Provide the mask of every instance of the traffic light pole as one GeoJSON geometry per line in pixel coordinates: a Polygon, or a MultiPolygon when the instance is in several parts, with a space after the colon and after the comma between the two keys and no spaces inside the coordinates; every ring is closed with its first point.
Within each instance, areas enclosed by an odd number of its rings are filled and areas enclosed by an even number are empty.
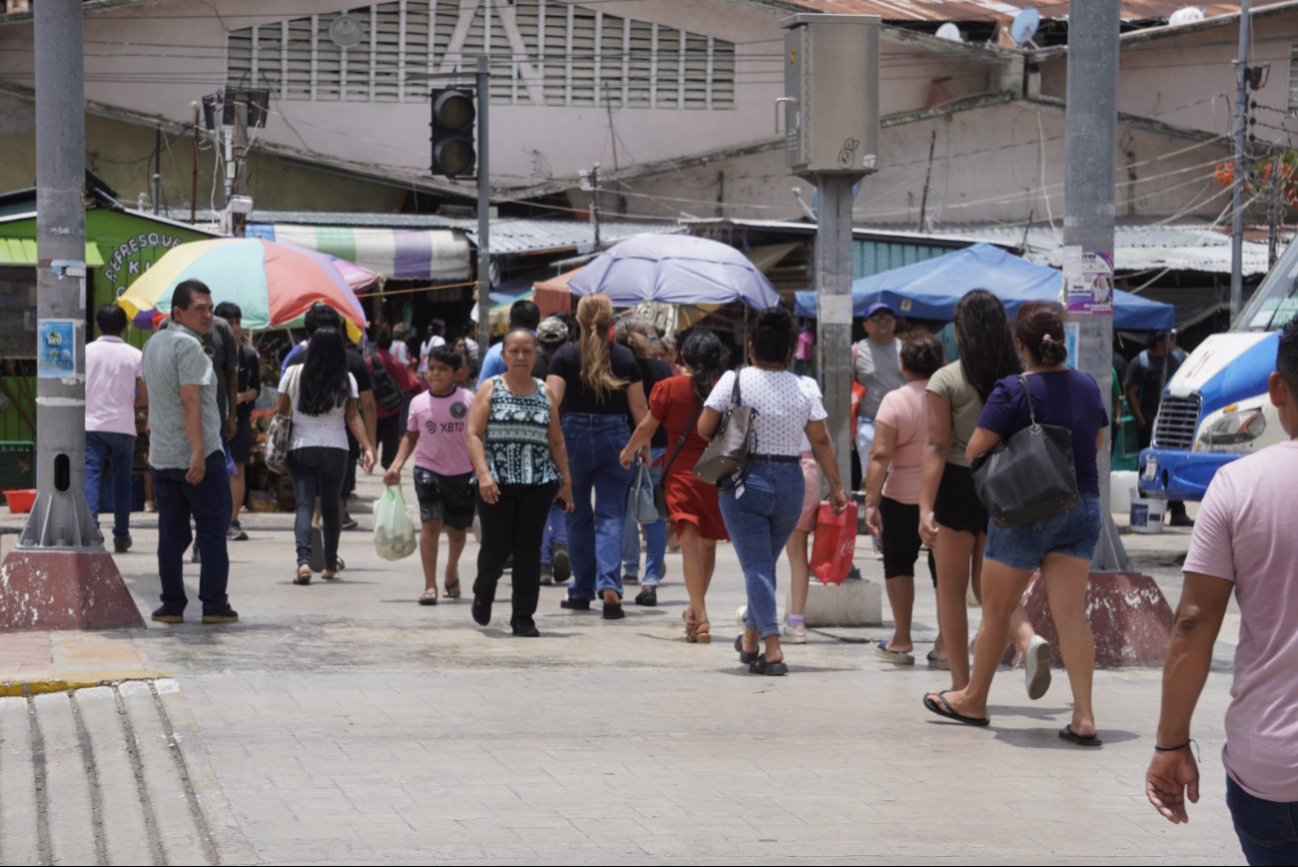
{"type": "Polygon", "coordinates": [[[490,323],[490,231],[489,108],[489,56],[478,57],[476,73],[477,87],[477,118],[478,140],[477,168],[478,188],[478,251],[477,272],[478,338],[480,357],[484,356],[490,343],[491,330],[490,323]]]}
{"type": "Polygon", "coordinates": [[[82,15],[82,0],[44,0],[34,5],[37,199],[37,364],[36,435],[37,499],[16,548],[4,561],[0,599],[0,631],[142,627],[143,620],[103,544],[85,499],[85,438],[86,248],[83,194],[85,146],[82,15]]]}

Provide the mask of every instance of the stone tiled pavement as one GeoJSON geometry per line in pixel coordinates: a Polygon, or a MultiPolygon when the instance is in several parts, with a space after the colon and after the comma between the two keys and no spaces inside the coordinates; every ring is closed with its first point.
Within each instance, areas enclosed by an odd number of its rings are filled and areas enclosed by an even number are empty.
{"type": "MultiPolygon", "coordinates": [[[[743,581],[731,549],[723,546],[711,598],[716,644],[690,647],[680,640],[680,556],[669,556],[669,576],[658,609],[630,609],[621,623],[559,610],[560,588],[542,592],[539,641],[508,637],[507,604],[497,606],[497,623],[479,630],[469,618],[467,600],[426,609],[413,604],[421,583],[415,558],[391,565],[376,558],[366,532],[343,535],[349,567],[339,583],[294,587],[291,536],[268,528],[233,546],[232,600],[244,622],[230,627],[155,626],[132,637],[146,664],[172,671],[183,691],[214,794],[228,828],[213,834],[222,862],[305,863],[553,862],[558,863],[1243,863],[1227,819],[1218,753],[1236,619],[1231,617],[1197,719],[1196,736],[1203,748],[1204,796],[1188,826],[1172,827],[1147,806],[1141,789],[1161,688],[1157,671],[1097,672],[1095,693],[1105,747],[1088,752],[1065,744],[1055,734],[1070,716],[1065,674],[1040,703],[1025,699],[1020,672],[1002,671],[993,690],[990,729],[974,730],[941,722],[920,707],[923,691],[947,685],[944,672],[899,669],[875,660],[868,644],[839,641],[886,638],[887,629],[835,630],[787,651],[793,674],[783,679],[749,676],[730,647],[743,581]]],[[[152,607],[157,593],[152,530],[139,530],[135,552],[116,559],[143,610],[152,607]]],[[[1173,605],[1179,580],[1170,560],[1186,538],[1134,539],[1138,565],[1164,583],[1173,605]]],[[[921,584],[917,626],[921,656],[934,636],[933,593],[921,584]]],[[[867,576],[878,578],[874,561],[860,561],[867,576]]],[[[198,567],[185,567],[193,592],[198,567]]],[[[471,577],[472,540],[463,574],[471,577]]]]}

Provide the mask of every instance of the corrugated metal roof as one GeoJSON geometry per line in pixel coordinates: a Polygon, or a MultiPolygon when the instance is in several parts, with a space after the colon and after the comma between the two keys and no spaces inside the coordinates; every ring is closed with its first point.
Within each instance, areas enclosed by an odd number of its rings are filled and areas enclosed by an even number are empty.
{"type": "MultiPolygon", "coordinates": [[[[1124,222],[1115,227],[1115,267],[1120,271],[1140,271],[1166,269],[1230,275],[1231,267],[1230,238],[1205,221],[1182,221],[1174,224],[1160,224],[1149,222],[1124,222]]],[[[1026,234],[1025,258],[1038,264],[1061,267],[1063,258],[1063,226],[1040,223],[1032,226],[1026,234]]],[[[940,235],[950,233],[1018,246],[1024,243],[1025,234],[1022,226],[988,225],[961,223],[935,228],[934,233],[940,235]]],[[[1263,275],[1269,270],[1268,244],[1245,240],[1242,272],[1246,275],[1263,275]]]]}
{"type": "MultiPolygon", "coordinates": [[[[0,237],[0,265],[37,266],[37,243],[35,239],[19,238],[6,238],[0,237]]],[[[103,266],[103,259],[97,246],[92,243],[86,243],[86,265],[93,267],[103,266]]]]}
{"type": "MultiPolygon", "coordinates": [[[[887,21],[930,21],[934,22],[991,21],[1012,17],[1024,8],[1034,5],[1045,19],[1065,19],[1068,15],[1068,2],[1033,2],[1029,0],[790,0],[797,5],[825,13],[878,15],[887,21]]],[[[1188,3],[1184,0],[1122,0],[1122,19],[1130,21],[1166,19],[1174,12],[1188,5],[1204,8],[1208,17],[1239,12],[1239,2],[1200,2],[1188,3]]],[[[1258,9],[1284,0],[1254,0],[1253,7],[1258,9]]]]}

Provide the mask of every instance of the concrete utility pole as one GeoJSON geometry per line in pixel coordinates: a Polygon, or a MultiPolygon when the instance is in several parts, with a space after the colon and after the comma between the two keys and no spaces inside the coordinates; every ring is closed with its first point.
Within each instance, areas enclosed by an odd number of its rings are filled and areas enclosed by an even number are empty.
{"type": "Polygon", "coordinates": [[[489,159],[489,86],[490,72],[488,55],[478,57],[476,70],[477,90],[477,130],[478,140],[477,163],[478,185],[478,254],[477,275],[478,319],[478,338],[480,357],[484,357],[490,342],[491,333],[490,312],[490,205],[489,198],[490,182],[489,159]]]}
{"type": "MultiPolygon", "coordinates": [[[[1072,262],[1087,261],[1089,273],[1111,282],[1114,243],[1117,100],[1120,18],[1120,0],[1071,0],[1069,8],[1065,173],[1065,281],[1082,276],[1069,271],[1069,248],[1075,252],[1072,262]]],[[[1070,295],[1070,320],[1078,326],[1077,369],[1090,373],[1098,383],[1106,406],[1112,418],[1112,353],[1113,327],[1112,306],[1091,311],[1083,302],[1074,304],[1070,295]]],[[[1110,451],[1107,430],[1105,444],[1098,452],[1103,530],[1092,567],[1100,572],[1125,569],[1126,555],[1109,513],[1110,451]]]]}
{"type": "Polygon", "coordinates": [[[851,431],[851,387],[854,374],[851,349],[852,307],[852,186],[865,175],[876,171],[879,140],[879,30],[882,22],[878,16],[799,13],[781,21],[785,30],[785,95],[776,102],[777,133],[781,104],[784,108],[786,165],[797,175],[817,185],[820,194],[815,259],[815,275],[818,311],[818,360],[829,433],[834,446],[843,483],[850,485],[851,431]]]}
{"type": "Polygon", "coordinates": [[[34,6],[36,117],[38,301],[37,306],[37,498],[16,550],[6,558],[2,578],[6,591],[0,595],[0,630],[141,627],[144,623],[99,536],[84,496],[85,440],[84,436],[86,311],[85,214],[83,199],[85,142],[81,0],[43,0],[34,6]]]}
{"type": "Polygon", "coordinates": [[[1247,70],[1250,17],[1250,0],[1242,0],[1241,5],[1239,35],[1239,57],[1236,63],[1237,83],[1235,147],[1234,154],[1234,176],[1232,206],[1232,260],[1230,302],[1230,315],[1232,325],[1242,309],[1242,288],[1245,167],[1247,139],[1247,107],[1248,97],[1247,70]]]}

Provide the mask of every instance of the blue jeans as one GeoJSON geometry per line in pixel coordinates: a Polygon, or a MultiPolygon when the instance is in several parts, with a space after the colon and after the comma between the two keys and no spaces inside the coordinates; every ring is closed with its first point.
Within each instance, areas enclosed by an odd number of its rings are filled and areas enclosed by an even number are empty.
{"type": "Polygon", "coordinates": [[[1227,802],[1242,849],[1248,863],[1257,867],[1298,864],[1298,802],[1274,802],[1255,797],[1247,792],[1227,774],[1227,802]]]}
{"type": "Polygon", "coordinates": [[[552,562],[554,546],[560,543],[567,545],[568,541],[567,519],[562,509],[556,502],[552,502],[547,517],[542,540],[541,553],[541,562],[546,565],[552,562]]]}
{"type": "Polygon", "coordinates": [[[620,574],[623,530],[631,472],[619,464],[620,453],[629,440],[630,434],[626,418],[620,415],[569,414],[564,417],[562,425],[569,460],[574,510],[566,516],[573,578],[568,598],[589,600],[609,589],[623,593],[620,574]]]}
{"type": "Polygon", "coordinates": [[[101,482],[106,470],[111,471],[112,508],[114,519],[113,536],[117,539],[130,539],[129,523],[132,500],[132,485],[131,474],[134,455],[135,436],[129,434],[105,432],[85,432],[85,496],[91,514],[98,527],[101,508],[101,492],[101,482]]]}
{"type": "Polygon", "coordinates": [[[758,631],[761,639],[780,633],[776,603],[776,568],[786,544],[800,517],[805,486],[803,473],[799,461],[785,462],[756,457],[752,460],[750,474],[741,487],[719,493],[720,509],[744,574],[748,601],[745,627],[758,631]]]}
{"type": "MultiPolygon", "coordinates": [[[[624,525],[622,549],[623,571],[624,576],[640,576],[640,526],[644,527],[645,543],[645,564],[644,577],[641,583],[645,586],[657,586],[661,584],[665,563],[667,531],[666,523],[663,519],[651,524],[638,525],[628,512],[624,525]]],[[[651,459],[657,462],[667,450],[661,448],[652,448],[651,459]]],[[[657,468],[658,478],[661,478],[661,468],[657,468]]]]}
{"type": "Polygon", "coordinates": [[[229,608],[227,593],[229,566],[227,535],[232,509],[232,498],[224,451],[216,451],[206,457],[204,478],[195,486],[185,480],[187,469],[159,469],[150,467],[156,497],[159,526],[158,559],[162,587],[161,602],[170,613],[181,613],[188,603],[183,580],[183,554],[193,539],[190,527],[191,513],[196,527],[197,542],[202,554],[199,589],[204,614],[219,614],[229,608]]]}

